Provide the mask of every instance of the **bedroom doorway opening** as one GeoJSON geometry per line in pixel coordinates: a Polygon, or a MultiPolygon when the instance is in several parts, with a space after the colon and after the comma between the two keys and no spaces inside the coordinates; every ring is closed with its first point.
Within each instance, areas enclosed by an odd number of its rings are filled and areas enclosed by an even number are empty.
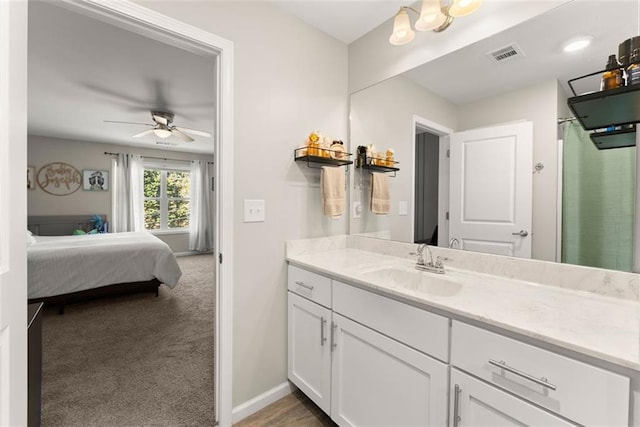
{"type": "MultiPolygon", "coordinates": [[[[132,3],[124,2],[106,2],[102,4],[89,0],[81,0],[76,2],[62,2],[47,7],[61,7],[65,10],[117,28],[123,34],[127,32],[146,37],[160,44],[180,49],[211,60],[212,65],[208,72],[215,99],[210,116],[203,119],[214,124],[209,128],[212,135],[212,175],[209,182],[215,212],[210,220],[214,242],[213,255],[206,260],[215,271],[210,283],[215,289],[214,315],[210,320],[210,326],[214,331],[214,352],[209,356],[214,369],[215,420],[221,425],[231,425],[232,395],[231,361],[232,343],[232,281],[233,249],[231,240],[233,233],[232,173],[230,168],[233,163],[232,124],[232,42],[132,3]]],[[[140,99],[122,85],[99,85],[77,75],[68,77],[67,82],[103,101],[115,104],[127,113],[140,109],[140,99]]],[[[172,161],[207,161],[207,154],[182,155],[173,145],[175,138],[165,139],[156,132],[154,140],[148,141],[152,148],[137,146],[135,150],[145,152],[147,158],[154,158],[156,170],[173,170],[176,166],[161,168],[172,161]],[[157,149],[167,148],[166,155],[156,155],[157,149]]],[[[154,111],[160,108],[180,109],[175,100],[176,94],[160,80],[152,76],[147,79],[146,88],[153,93],[153,105],[148,105],[144,115],[155,121],[154,111]]],[[[73,142],[75,138],[56,135],[54,139],[68,139],[69,149],[62,152],[40,152],[35,168],[36,174],[45,164],[45,158],[56,160],[73,158],[75,149],[92,140],[90,136],[78,143],[73,142]]],[[[179,139],[183,140],[188,128],[193,127],[188,120],[197,121],[197,112],[184,108],[182,116],[176,114],[174,124],[185,131],[179,139]]],[[[29,153],[46,143],[40,131],[35,131],[29,122],[29,153]],[[32,135],[35,142],[31,145],[32,135]]],[[[85,115],[82,121],[93,123],[94,127],[104,126],[105,120],[126,121],[126,117],[109,115],[107,109],[91,122],[85,115]]],[[[33,72],[52,75],[50,63],[30,63],[29,71],[30,81],[33,72]]],[[[168,197],[158,201],[158,211],[175,206],[184,206],[189,200],[178,202],[168,197]]],[[[175,239],[179,234],[159,230],[158,235],[170,245],[180,245],[175,239]]],[[[109,151],[114,153],[128,151],[128,147],[118,146],[114,139],[106,140],[114,146],[109,151]]],[[[121,129],[129,136],[140,133],[131,126],[121,129]]],[[[166,188],[172,172],[160,172],[166,188]]],[[[87,158],[99,164],[98,151],[107,151],[101,148],[87,158]]],[[[95,198],[100,194],[81,189],[79,194],[95,198]]],[[[82,173],[93,168],[97,165],[81,164],[82,173]]],[[[173,220],[164,218],[160,223],[164,226],[171,226],[173,220]]],[[[120,43],[118,54],[122,54],[128,44],[120,43]]],[[[67,205],[70,198],[58,197],[60,203],[67,205]]],[[[161,131],[163,125],[171,128],[172,123],[158,123],[161,131]]],[[[36,1],[29,3],[29,15],[36,1]]],[[[198,137],[192,142],[194,146],[201,141],[198,137]]],[[[55,37],[51,37],[51,43],[58,43],[55,37]]],[[[67,117],[56,116],[63,122],[67,117]]],[[[145,119],[135,119],[138,124],[145,119]]],[[[164,189],[164,197],[170,190],[164,189]]],[[[157,375],[164,375],[159,369],[157,375]]],[[[110,55],[103,50],[102,55],[110,55]]],[[[56,141],[59,147],[62,141],[56,141]]]]}

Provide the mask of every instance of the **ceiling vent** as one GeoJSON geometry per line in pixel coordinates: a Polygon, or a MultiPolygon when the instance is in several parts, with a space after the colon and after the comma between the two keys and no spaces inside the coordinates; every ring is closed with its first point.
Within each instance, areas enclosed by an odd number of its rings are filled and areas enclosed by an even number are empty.
{"type": "Polygon", "coordinates": [[[511,44],[488,53],[486,54],[492,61],[497,63],[501,63],[525,56],[521,48],[515,43],[511,43],[511,44]]]}

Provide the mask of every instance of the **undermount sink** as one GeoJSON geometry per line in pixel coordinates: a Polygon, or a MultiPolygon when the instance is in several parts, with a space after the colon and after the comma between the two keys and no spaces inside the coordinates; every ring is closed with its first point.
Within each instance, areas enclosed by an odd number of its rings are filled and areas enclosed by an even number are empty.
{"type": "Polygon", "coordinates": [[[360,273],[363,278],[374,283],[379,283],[394,287],[402,288],[413,291],[424,292],[436,296],[440,296],[444,297],[453,296],[459,292],[462,287],[462,285],[454,280],[452,280],[445,275],[423,272],[413,269],[390,266],[385,266],[360,273]]]}

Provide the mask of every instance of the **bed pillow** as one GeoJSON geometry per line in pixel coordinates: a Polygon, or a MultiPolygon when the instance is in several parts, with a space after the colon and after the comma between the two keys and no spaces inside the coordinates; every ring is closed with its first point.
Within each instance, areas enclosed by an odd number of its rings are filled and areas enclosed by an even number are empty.
{"type": "Polygon", "coordinates": [[[32,234],[28,229],[27,232],[27,247],[34,245],[36,242],[36,241],[32,234]]]}

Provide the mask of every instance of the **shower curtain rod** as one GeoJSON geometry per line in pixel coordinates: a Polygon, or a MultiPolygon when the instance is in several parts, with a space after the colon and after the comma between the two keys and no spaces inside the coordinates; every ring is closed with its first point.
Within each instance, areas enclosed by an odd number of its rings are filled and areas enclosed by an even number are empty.
{"type": "MultiPolygon", "coordinates": [[[[187,160],[179,159],[165,158],[149,156],[140,156],[143,158],[161,160],[168,161],[166,160],[175,161],[192,162],[195,160],[187,160]]],[[[118,155],[123,153],[106,152],[105,150],[104,154],[107,155],[118,155]]],[[[214,162],[207,162],[207,164],[214,164],[214,162]]]]}
{"type": "Polygon", "coordinates": [[[566,118],[558,118],[558,123],[559,125],[564,123],[577,120],[575,117],[568,117],[566,118]]]}

